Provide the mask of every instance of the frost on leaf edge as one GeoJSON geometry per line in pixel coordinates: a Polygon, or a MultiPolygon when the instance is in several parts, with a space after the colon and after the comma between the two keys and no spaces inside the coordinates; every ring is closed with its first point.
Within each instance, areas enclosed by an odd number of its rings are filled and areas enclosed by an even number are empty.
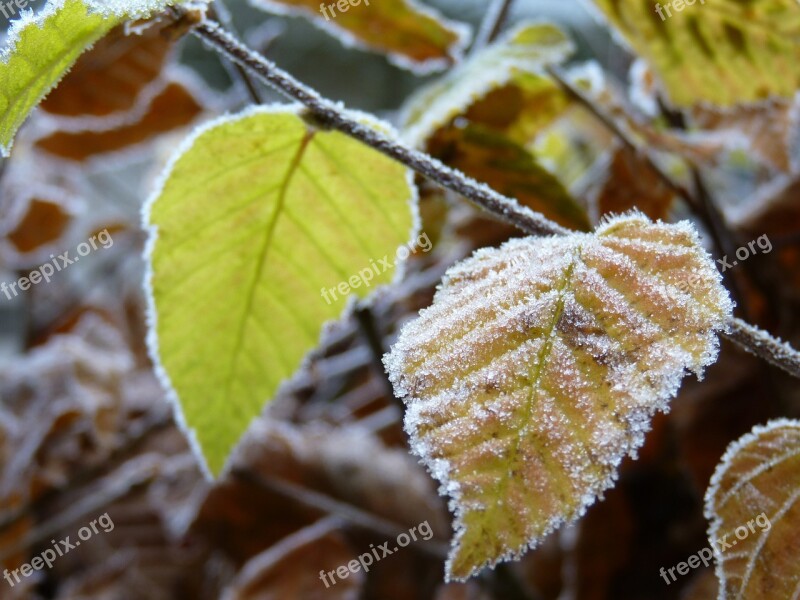
{"type": "MultiPolygon", "coordinates": [[[[769,421],[763,425],[756,425],[747,433],[730,443],[720,459],[710,480],[704,499],[704,515],[709,522],[707,537],[711,541],[719,539],[723,521],[717,514],[715,508],[715,499],[722,481],[736,456],[749,445],[758,441],[762,435],[784,427],[793,428],[800,430],[800,421],[786,418],[779,418],[769,421]]],[[[725,600],[724,589],[724,584],[727,580],[723,569],[722,552],[717,544],[711,543],[715,563],[714,572],[719,583],[719,591],[718,600],[725,600]]]]}
{"type": "MultiPolygon", "coordinates": [[[[271,104],[267,105],[254,105],[235,114],[227,113],[199,125],[176,147],[153,184],[153,190],[141,208],[141,225],[147,236],[142,255],[145,266],[143,289],[146,301],[145,314],[147,351],[153,365],[153,370],[171,406],[176,424],[184,435],[205,479],[210,482],[216,481],[194,430],[185,419],[179,396],[161,359],[158,337],[158,317],[152,282],[154,275],[151,258],[155,250],[158,239],[158,226],[151,223],[152,208],[160,197],[178,161],[191,150],[200,137],[217,127],[261,114],[293,114],[300,117],[306,109],[300,104],[271,104]]],[[[373,288],[369,296],[360,301],[355,294],[350,294],[342,314],[336,319],[324,323],[320,329],[321,341],[336,321],[347,317],[359,306],[369,306],[387,288],[400,282],[405,274],[405,262],[400,262],[396,265],[394,277],[390,283],[373,288]]],[[[420,233],[422,224],[419,208],[419,195],[413,171],[406,168],[406,180],[409,191],[408,205],[412,215],[410,240],[414,240],[420,233]]],[[[350,114],[365,126],[374,127],[392,135],[397,135],[392,126],[367,113],[349,110],[350,114]]],[[[315,347],[303,358],[294,375],[281,383],[276,389],[275,396],[297,376],[307,369],[316,349],[315,347]]],[[[242,437],[228,456],[220,475],[230,466],[242,437]]],[[[249,426],[257,419],[255,415],[249,426]]],[[[271,399],[265,398],[265,404],[271,399]]]]}
{"type": "MultiPolygon", "coordinates": [[[[676,369],[666,377],[660,395],[651,400],[648,408],[633,416],[639,421],[640,426],[629,441],[627,449],[612,462],[613,469],[605,480],[598,483],[600,492],[596,495],[590,491],[584,494],[575,513],[567,517],[556,517],[550,520],[541,537],[532,539],[515,550],[510,550],[494,560],[488,559],[481,564],[473,566],[469,574],[462,578],[452,576],[452,564],[466,529],[464,524],[459,483],[450,477],[451,469],[447,459],[429,458],[424,445],[415,438],[414,428],[408,418],[413,412],[412,402],[419,399],[410,396],[410,390],[402,386],[393,367],[392,351],[385,354],[383,360],[386,371],[395,390],[395,394],[406,405],[406,417],[404,421],[404,430],[410,438],[411,450],[434,479],[439,482],[438,493],[448,499],[448,509],[454,515],[453,524],[454,535],[445,565],[445,580],[464,582],[486,567],[493,569],[497,564],[511,560],[519,560],[524,553],[535,548],[549,535],[562,526],[572,524],[579,520],[597,500],[602,500],[604,492],[612,488],[617,480],[619,466],[625,457],[636,459],[646,435],[650,431],[653,416],[658,412],[669,413],[669,401],[675,397],[688,370],[692,372],[701,380],[705,369],[717,360],[720,345],[718,333],[728,329],[727,319],[723,318],[716,328],[711,328],[707,335],[707,352],[698,359],[694,368],[685,366],[680,370],[676,369]]],[[[690,236],[696,250],[704,259],[723,291],[719,299],[721,312],[729,317],[733,309],[733,302],[722,286],[722,276],[714,266],[712,257],[703,247],[696,229],[689,221],[667,224],[690,236]]],[[[654,221],[635,209],[622,214],[604,216],[593,233],[574,232],[571,237],[589,239],[599,237],[623,221],[640,220],[647,224],[665,225],[661,219],[654,221]]],[[[442,292],[450,272],[461,268],[464,263],[478,259],[485,255],[496,252],[497,248],[480,248],[469,257],[450,267],[445,274],[434,298],[442,292]]],[[[551,235],[538,237],[515,238],[505,243],[500,247],[530,243],[546,243],[550,240],[563,239],[564,236],[551,235]]],[[[424,308],[418,314],[423,315],[430,308],[424,308]]]]}

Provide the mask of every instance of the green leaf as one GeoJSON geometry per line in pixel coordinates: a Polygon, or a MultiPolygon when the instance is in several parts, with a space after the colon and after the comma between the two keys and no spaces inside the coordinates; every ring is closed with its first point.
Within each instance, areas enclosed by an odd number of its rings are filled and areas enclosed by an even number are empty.
{"type": "Polygon", "coordinates": [[[594,0],[607,19],[616,27],[635,52],[650,62],[658,74],[671,102],[682,107],[704,101],[723,106],[762,100],[770,96],[791,96],[800,86],[800,4],[795,0],[706,0],[680,1],[681,10],[676,9],[673,2],[654,2],[639,0],[594,0]]]}
{"type": "Polygon", "coordinates": [[[211,123],[192,136],[167,170],[164,186],[150,201],[145,224],[150,228],[148,284],[151,292],[151,352],[176,395],[183,418],[202,460],[218,475],[231,449],[280,384],[297,370],[306,354],[317,345],[323,323],[339,317],[347,303],[347,285],[357,297],[365,297],[376,285],[390,283],[394,274],[394,255],[416,227],[416,192],[409,172],[401,165],[338,132],[313,130],[292,110],[261,108],[211,123]]]}
{"type": "Polygon", "coordinates": [[[62,0],[51,3],[35,17],[26,17],[14,22],[9,35],[8,47],[4,49],[0,58],[0,140],[0,151],[3,156],[8,156],[16,132],[29,113],[38,103],[57,83],[78,58],[80,54],[122,21],[121,17],[111,15],[105,16],[91,11],[82,0],[62,0]]]}
{"type": "Polygon", "coordinates": [[[422,73],[444,69],[461,60],[469,35],[469,30],[466,25],[446,20],[433,10],[423,8],[410,0],[324,0],[251,0],[252,6],[280,14],[298,14],[309,18],[316,24],[335,33],[345,42],[386,54],[395,65],[422,73]]]}
{"type": "Polygon", "coordinates": [[[448,578],[463,580],[489,565],[518,556],[560,525],[577,519],[594,500],[613,484],[620,461],[641,446],[652,416],[674,396],[687,369],[699,374],[717,358],[718,334],[730,317],[733,305],[711,260],[692,225],[653,223],[641,215],[626,215],[603,223],[594,233],[515,239],[496,249],[484,249],[448,271],[431,307],[422,311],[419,318],[404,327],[385,363],[396,393],[407,405],[405,424],[413,450],[441,483],[440,490],[450,496],[456,534],[446,567],[448,578]]]}

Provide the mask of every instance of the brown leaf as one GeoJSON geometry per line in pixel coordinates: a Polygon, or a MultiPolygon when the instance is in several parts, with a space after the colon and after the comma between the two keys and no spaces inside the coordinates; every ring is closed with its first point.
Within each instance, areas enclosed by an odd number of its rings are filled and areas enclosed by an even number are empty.
{"type": "Polygon", "coordinates": [[[253,0],[253,5],[267,11],[302,15],[325,27],[339,32],[349,42],[387,54],[391,60],[400,66],[428,71],[443,68],[460,60],[467,33],[463,24],[446,21],[429,9],[423,11],[407,0],[373,0],[372,5],[369,0],[340,0],[336,2],[329,0],[321,3],[317,0],[253,0]]]}
{"type": "Polygon", "coordinates": [[[516,199],[521,203],[572,229],[587,230],[591,227],[585,212],[562,186],[558,179],[537,163],[531,154],[508,138],[476,125],[461,126],[454,124],[439,129],[428,141],[428,153],[447,164],[488,185],[499,192],[516,199]]]}
{"type": "Polygon", "coordinates": [[[19,253],[27,253],[38,249],[59,239],[63,235],[71,221],[72,217],[59,202],[35,196],[29,199],[27,209],[23,216],[13,230],[9,232],[6,236],[19,253]]]}
{"type": "Polygon", "coordinates": [[[323,519],[312,525],[301,529],[251,559],[245,564],[223,596],[221,600],[282,600],[292,598],[307,600],[357,600],[361,595],[366,576],[360,568],[354,571],[347,570],[347,577],[331,579],[331,574],[322,579],[321,571],[328,572],[347,566],[352,560],[358,565],[357,554],[342,535],[335,530],[340,526],[335,519],[323,519]]]}
{"type": "Polygon", "coordinates": [[[599,180],[599,188],[594,196],[598,218],[610,214],[620,214],[636,208],[654,220],[664,219],[668,214],[675,197],[673,192],[667,187],[652,168],[639,157],[623,146],[615,151],[603,179],[599,180]]]}
{"type": "Polygon", "coordinates": [[[73,161],[81,162],[98,155],[118,151],[145,141],[155,136],[189,124],[202,112],[203,106],[181,83],[171,82],[154,98],[147,111],[137,122],[118,126],[108,131],[90,131],[76,132],[58,131],[36,142],[35,146],[59,157],[73,161]]]}
{"type": "Polygon", "coordinates": [[[712,542],[716,563],[716,572],[721,588],[720,599],[759,600],[767,598],[796,598],[800,592],[800,473],[800,422],[779,419],[758,427],[729,446],[710,482],[706,495],[706,515],[710,522],[708,535],[712,542]]]}
{"type": "Polygon", "coordinates": [[[102,117],[131,110],[135,105],[142,90],[158,78],[166,60],[171,43],[159,34],[158,27],[146,28],[141,35],[132,34],[126,35],[124,26],[120,26],[99,41],[92,50],[82,55],[70,72],[51,94],[41,103],[41,107],[49,113],[60,116],[73,117],[85,116],[102,117]]]}

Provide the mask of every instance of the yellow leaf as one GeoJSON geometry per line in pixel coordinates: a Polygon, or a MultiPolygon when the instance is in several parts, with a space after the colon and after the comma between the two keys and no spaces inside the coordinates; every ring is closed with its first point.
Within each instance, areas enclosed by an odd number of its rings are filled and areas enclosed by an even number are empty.
{"type": "Polygon", "coordinates": [[[620,460],[641,446],[651,418],[676,393],[687,368],[698,374],[717,358],[718,331],[724,327],[733,307],[708,254],[701,247],[695,230],[686,222],[675,225],[651,222],[642,215],[627,215],[605,222],[594,233],[512,240],[498,249],[485,249],[449,271],[431,306],[404,329],[385,362],[397,395],[407,402],[405,425],[414,449],[451,499],[455,536],[447,566],[447,578],[464,579],[486,566],[517,556],[561,524],[575,520],[614,481],[620,460]]]}
{"type": "Polygon", "coordinates": [[[314,23],[334,32],[346,42],[384,53],[396,65],[422,73],[443,69],[461,60],[466,43],[469,37],[469,28],[463,24],[445,20],[436,12],[422,7],[410,0],[274,0],[251,0],[253,6],[271,12],[303,15],[312,19],[314,23]]]}
{"type": "Polygon", "coordinates": [[[351,296],[365,298],[376,286],[393,281],[398,261],[409,254],[409,248],[399,248],[416,229],[416,194],[407,168],[337,131],[320,131],[306,124],[292,108],[258,107],[232,117],[226,116],[199,129],[181,148],[166,173],[163,188],[154,195],[145,212],[150,234],[148,250],[151,321],[151,354],[158,363],[166,388],[174,392],[179,418],[185,424],[201,463],[218,475],[235,443],[281,383],[293,375],[308,352],[316,346],[324,323],[340,317],[351,296]]]}
{"type": "Polygon", "coordinates": [[[795,0],[754,0],[745,2],[734,0],[660,0],[593,0],[596,4],[638,54],[647,60],[658,74],[671,101],[678,106],[687,106],[703,101],[723,106],[763,100],[771,96],[791,96],[800,86],[800,4],[795,0]]]}
{"type": "Polygon", "coordinates": [[[719,464],[706,494],[706,516],[710,521],[709,538],[712,542],[716,561],[716,573],[720,583],[720,599],[754,600],[796,598],[800,592],[800,483],[800,422],[781,419],[755,428],[730,446],[719,464]]]}

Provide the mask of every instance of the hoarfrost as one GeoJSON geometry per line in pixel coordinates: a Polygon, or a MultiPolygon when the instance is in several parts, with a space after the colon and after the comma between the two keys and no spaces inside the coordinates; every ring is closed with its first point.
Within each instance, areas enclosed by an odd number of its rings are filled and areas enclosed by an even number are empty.
{"type": "Polygon", "coordinates": [[[446,566],[448,579],[464,580],[482,568],[520,555],[561,524],[575,520],[614,483],[620,461],[640,448],[654,412],[666,409],[687,370],[699,374],[717,358],[719,333],[731,316],[732,303],[711,260],[690,224],[653,223],[638,213],[603,221],[595,233],[511,240],[499,249],[484,249],[448,271],[431,307],[406,327],[384,361],[396,393],[408,406],[405,423],[413,449],[440,484],[455,514],[453,546],[446,566]]]}

